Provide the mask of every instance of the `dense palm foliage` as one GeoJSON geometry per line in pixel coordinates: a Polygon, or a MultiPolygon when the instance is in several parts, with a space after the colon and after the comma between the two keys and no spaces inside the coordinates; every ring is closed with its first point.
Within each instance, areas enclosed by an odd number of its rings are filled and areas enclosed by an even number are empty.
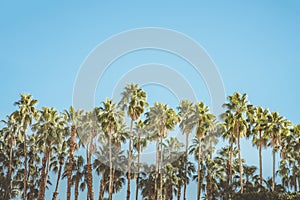
{"type": "Polygon", "coordinates": [[[47,107],[37,108],[37,101],[30,95],[22,94],[16,103],[17,109],[2,121],[0,131],[0,199],[79,199],[80,192],[86,194],[87,199],[111,200],[115,194],[122,190],[128,190],[123,199],[133,199],[131,181],[135,178],[135,199],[159,200],[168,199],[186,199],[189,195],[196,199],[237,199],[263,193],[270,195],[279,195],[283,193],[300,191],[300,125],[295,125],[277,112],[273,112],[258,106],[251,105],[246,94],[235,93],[228,97],[228,102],[224,102],[225,112],[220,116],[221,120],[210,112],[209,107],[202,102],[193,103],[183,99],[176,109],[158,102],[148,107],[146,93],[136,83],[125,86],[120,103],[107,98],[91,111],[76,110],[72,107],[62,112],[47,107]],[[241,140],[257,148],[258,167],[247,165],[246,153],[241,146],[241,140]],[[272,166],[272,178],[263,176],[262,151],[267,148],[272,151],[272,156],[265,158],[272,166]],[[153,163],[144,162],[142,158],[143,153],[148,147],[154,149],[153,163]],[[179,129],[186,138],[181,141],[172,134],[179,129]],[[188,185],[194,182],[197,186],[197,190],[187,192],[188,185]],[[217,143],[224,147],[215,149],[217,143]],[[60,192],[59,188],[65,188],[65,193],[60,192]],[[280,160],[276,162],[276,156],[280,156],[280,160]],[[52,196],[45,196],[48,191],[52,196]]]}

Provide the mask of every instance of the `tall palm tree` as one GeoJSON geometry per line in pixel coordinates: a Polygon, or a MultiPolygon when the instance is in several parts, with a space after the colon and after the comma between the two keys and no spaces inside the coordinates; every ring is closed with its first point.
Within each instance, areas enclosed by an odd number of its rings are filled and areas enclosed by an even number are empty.
{"type": "Polygon", "coordinates": [[[65,121],[63,121],[61,116],[59,116],[57,111],[53,108],[43,107],[43,108],[40,115],[41,115],[37,123],[33,125],[33,129],[36,130],[39,136],[38,144],[41,148],[41,152],[43,155],[41,173],[41,178],[39,183],[40,187],[38,198],[39,200],[43,200],[45,197],[44,198],[46,188],[49,169],[50,165],[50,158],[55,144],[60,144],[62,141],[62,129],[63,131],[65,121]]]}
{"type": "Polygon", "coordinates": [[[5,126],[0,132],[4,137],[3,144],[5,147],[7,144],[9,151],[9,155],[8,160],[9,160],[7,172],[6,177],[6,183],[4,187],[3,187],[5,190],[4,195],[4,199],[8,199],[11,198],[12,184],[13,163],[13,157],[14,153],[13,151],[17,141],[17,138],[20,137],[20,133],[18,123],[18,119],[16,119],[14,113],[10,115],[9,114],[7,121],[3,120],[2,121],[5,125],[5,126]]]}
{"type": "Polygon", "coordinates": [[[122,98],[119,104],[121,107],[123,111],[127,110],[127,114],[131,119],[129,138],[128,160],[127,183],[127,195],[126,200],[130,200],[130,195],[131,191],[130,187],[131,179],[131,165],[132,161],[131,157],[132,151],[132,133],[133,129],[134,121],[138,120],[140,116],[144,113],[145,108],[148,104],[147,105],[146,93],[136,84],[132,83],[125,86],[124,91],[121,95],[122,95],[122,98]]]}
{"type": "Polygon", "coordinates": [[[229,102],[224,104],[224,105],[227,109],[227,111],[225,112],[231,113],[233,117],[232,120],[232,126],[234,134],[237,139],[238,153],[239,160],[240,184],[240,192],[243,193],[243,176],[242,178],[243,172],[243,168],[241,156],[240,141],[243,136],[245,136],[247,129],[247,124],[245,118],[246,113],[247,115],[248,107],[250,106],[248,101],[247,99],[247,95],[245,94],[234,93],[232,96],[228,96],[228,100],[229,102]]]}
{"type": "MultiPolygon", "coordinates": [[[[192,102],[189,102],[188,100],[185,100],[181,101],[179,106],[178,107],[179,113],[178,113],[181,118],[181,122],[180,122],[179,126],[182,132],[186,135],[185,152],[185,159],[188,160],[188,151],[189,145],[188,143],[190,134],[194,128],[196,124],[196,121],[192,119],[194,118],[192,116],[194,115],[195,111],[195,107],[192,102]]],[[[186,193],[187,185],[187,181],[188,180],[184,179],[184,200],[186,200],[186,193]]],[[[187,166],[185,166],[185,174],[187,171],[187,166]]],[[[185,176],[186,178],[186,173],[185,176]]]]}
{"type": "Polygon", "coordinates": [[[86,154],[87,162],[86,166],[87,172],[87,179],[88,193],[89,199],[93,200],[94,198],[93,183],[92,164],[92,153],[96,153],[96,147],[95,140],[98,135],[99,130],[97,116],[98,112],[97,109],[92,110],[94,111],[89,112],[85,112],[85,113],[82,118],[81,122],[81,126],[79,130],[78,129],[78,134],[80,138],[81,143],[85,146],[86,150],[86,154]]]}
{"type": "Polygon", "coordinates": [[[120,128],[121,124],[123,124],[123,120],[124,112],[118,108],[118,106],[114,103],[113,103],[111,99],[106,99],[106,101],[102,102],[102,106],[100,107],[100,111],[98,117],[98,121],[100,122],[102,130],[109,138],[109,163],[110,168],[109,189],[109,200],[112,200],[113,188],[113,175],[112,154],[112,136],[113,138],[115,134],[117,134],[120,128]]]}
{"type": "Polygon", "coordinates": [[[67,178],[67,200],[70,200],[71,196],[71,187],[72,183],[71,178],[72,177],[73,155],[75,150],[77,130],[76,129],[76,125],[80,120],[82,116],[83,111],[79,110],[77,111],[71,106],[69,109],[64,111],[64,116],[65,120],[69,123],[70,129],[69,148],[69,154],[67,178]]]}
{"type": "Polygon", "coordinates": [[[180,117],[179,116],[172,108],[168,108],[167,104],[158,103],[156,102],[153,107],[151,107],[149,112],[146,113],[147,119],[146,118],[146,123],[149,127],[153,127],[153,131],[155,131],[156,143],[156,171],[154,189],[156,190],[153,192],[157,193],[156,183],[157,183],[158,175],[160,172],[160,189],[159,191],[160,199],[162,199],[162,175],[163,153],[163,148],[162,150],[163,142],[163,138],[167,137],[169,131],[174,129],[176,124],[180,121],[180,117]]]}
{"type": "Polygon", "coordinates": [[[137,157],[137,169],[136,186],[136,200],[138,200],[139,194],[139,184],[140,174],[141,162],[140,164],[141,151],[146,148],[147,142],[147,138],[145,137],[142,138],[143,134],[145,136],[147,133],[145,126],[145,125],[144,121],[140,120],[137,123],[136,121],[135,130],[136,136],[134,142],[134,147],[136,150],[138,154],[137,157]]]}
{"type": "Polygon", "coordinates": [[[273,147],[272,148],[273,167],[272,168],[273,173],[272,174],[272,191],[276,190],[275,189],[276,167],[275,169],[276,161],[276,153],[281,144],[281,139],[282,135],[286,135],[289,131],[289,127],[291,124],[291,122],[290,122],[282,116],[277,113],[279,112],[273,112],[269,115],[268,116],[268,134],[270,142],[269,141],[269,146],[273,147]]]}
{"type": "Polygon", "coordinates": [[[200,200],[201,192],[201,152],[202,146],[201,148],[201,143],[203,139],[208,133],[213,131],[215,127],[215,116],[209,112],[209,108],[202,102],[199,102],[195,107],[195,112],[193,116],[194,120],[197,122],[196,127],[196,137],[199,143],[198,152],[196,152],[198,156],[198,184],[197,195],[197,199],[200,200]]]}
{"type": "Polygon", "coordinates": [[[267,138],[265,133],[268,127],[267,126],[268,124],[267,117],[269,113],[268,109],[264,109],[260,107],[253,107],[249,106],[248,109],[248,115],[247,119],[252,127],[254,127],[250,131],[248,135],[248,136],[252,136],[252,144],[256,146],[259,150],[259,161],[260,183],[261,187],[263,185],[262,162],[262,148],[266,147],[267,143],[267,138]]]}
{"type": "Polygon", "coordinates": [[[27,146],[26,142],[27,138],[27,128],[33,124],[33,120],[38,118],[38,113],[36,107],[37,103],[38,104],[37,100],[32,98],[32,95],[22,94],[20,94],[20,100],[14,103],[18,106],[18,111],[14,113],[19,116],[18,117],[20,120],[20,124],[22,128],[24,147],[23,146],[24,160],[24,165],[23,194],[23,200],[27,200],[27,146]]]}
{"type": "Polygon", "coordinates": [[[65,163],[65,157],[67,157],[67,145],[68,147],[67,141],[63,141],[63,142],[56,144],[55,148],[54,146],[55,155],[57,156],[52,157],[50,167],[52,170],[53,171],[58,174],[54,193],[53,192],[52,200],[56,200],[58,196],[59,192],[58,191],[60,183],[63,167],[65,163]]]}

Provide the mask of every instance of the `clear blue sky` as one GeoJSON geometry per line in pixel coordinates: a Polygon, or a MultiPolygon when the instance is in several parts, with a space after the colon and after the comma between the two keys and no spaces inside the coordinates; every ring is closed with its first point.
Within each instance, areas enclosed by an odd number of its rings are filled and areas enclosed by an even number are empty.
{"type": "MultiPolygon", "coordinates": [[[[69,107],[72,103],[73,84],[80,66],[91,50],[107,38],[122,31],[134,28],[149,27],[159,27],[173,29],[183,33],[191,37],[204,47],[217,66],[223,79],[227,95],[236,91],[248,93],[251,103],[278,111],[294,123],[300,123],[300,113],[298,107],[300,100],[299,86],[300,82],[300,1],[229,1],[211,1],[207,2],[199,1],[129,1],[93,1],[78,3],[71,1],[54,1],[50,2],[32,1],[0,1],[0,56],[1,80],[0,115],[1,119],[14,110],[13,102],[18,100],[19,93],[31,93],[40,101],[39,106],[53,106],[60,110],[69,107]]],[[[120,65],[133,66],[153,61],[165,63],[174,66],[182,64],[180,60],[163,53],[151,52],[131,55],[115,63],[112,73],[118,74],[120,65]]],[[[254,149],[248,149],[255,152],[243,155],[252,165],[257,163],[256,153],[254,149]]],[[[168,101],[168,96],[163,97],[165,91],[157,88],[155,90],[149,86],[149,90],[168,101]]],[[[208,100],[206,88],[201,86],[205,90],[196,92],[199,99],[208,100]]],[[[96,98],[102,101],[104,97],[99,84],[96,98]]],[[[190,82],[196,81],[191,74],[190,82]]],[[[264,168],[269,167],[267,160],[264,168]]],[[[154,95],[149,99],[156,100],[154,95]]],[[[194,193],[189,194],[192,200],[194,193]]],[[[111,95],[107,91],[103,94],[111,95]]],[[[270,152],[266,152],[266,158],[270,152]]]]}

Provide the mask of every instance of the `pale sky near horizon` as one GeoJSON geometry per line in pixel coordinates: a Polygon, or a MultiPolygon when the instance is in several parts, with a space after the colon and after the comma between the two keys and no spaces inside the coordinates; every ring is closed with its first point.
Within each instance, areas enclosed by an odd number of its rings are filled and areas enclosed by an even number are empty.
{"type": "MultiPolygon", "coordinates": [[[[197,41],[208,53],[216,65],[222,78],[227,96],[236,91],[248,94],[250,102],[268,108],[272,111],[277,111],[296,124],[300,124],[300,113],[297,107],[300,100],[299,86],[300,82],[300,1],[295,1],[212,1],[163,1],[155,1],[130,1],[130,3],[123,1],[94,1],[75,3],[71,1],[56,1],[52,2],[30,1],[0,1],[0,59],[1,79],[0,118],[2,119],[14,110],[13,102],[19,99],[19,93],[30,93],[39,100],[39,107],[46,106],[53,106],[62,111],[71,105],[74,82],[81,65],[92,50],[99,44],[111,36],[130,29],[148,27],[158,27],[170,29],[183,33],[197,41]]],[[[95,97],[97,102],[103,101],[106,96],[110,97],[116,80],[129,70],[144,63],[161,63],[169,65],[184,75],[195,90],[198,98],[210,104],[209,94],[201,77],[194,74],[190,66],[179,58],[170,54],[153,50],[141,51],[124,56],[114,63],[98,86],[95,97]]],[[[151,85],[144,88],[149,94],[149,102],[160,101],[168,103],[172,106],[176,106],[176,100],[169,91],[155,85],[151,85]]],[[[257,151],[244,144],[245,150],[242,156],[252,165],[257,163],[257,151]]],[[[271,153],[267,151],[264,154],[264,173],[270,176],[271,163],[267,160],[271,153]]],[[[195,182],[190,186],[189,195],[191,200],[194,196],[195,182]]],[[[125,196],[125,186],[119,197],[125,196]]],[[[98,196],[98,188],[95,188],[96,199],[98,196]]],[[[60,196],[61,200],[66,197],[60,196]]]]}

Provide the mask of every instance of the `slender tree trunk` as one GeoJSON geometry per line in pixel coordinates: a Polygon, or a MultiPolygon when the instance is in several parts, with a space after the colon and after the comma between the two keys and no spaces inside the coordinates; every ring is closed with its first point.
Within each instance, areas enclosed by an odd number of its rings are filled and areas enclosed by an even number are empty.
{"type": "Polygon", "coordinates": [[[62,167],[64,164],[64,159],[61,159],[60,162],[58,173],[57,180],[56,184],[55,191],[53,194],[53,196],[52,200],[56,200],[59,193],[58,194],[58,190],[60,182],[61,177],[62,167]]]}
{"type": "Polygon", "coordinates": [[[130,200],[131,186],[131,159],[132,143],[132,133],[133,125],[133,121],[131,118],[130,133],[129,147],[128,154],[128,165],[127,180],[128,180],[127,183],[127,198],[125,199],[130,200]]]}
{"type": "Polygon", "coordinates": [[[197,190],[197,200],[200,200],[201,194],[201,140],[202,139],[198,138],[199,143],[198,152],[198,183],[197,187],[198,185],[197,190]]]}
{"type": "MultiPolygon", "coordinates": [[[[115,190],[115,186],[112,182],[112,193],[110,195],[109,199],[111,199],[112,200],[113,194],[115,190]]],[[[115,176],[115,168],[113,168],[112,173],[112,180],[114,180],[115,176]]]]}
{"type": "Polygon", "coordinates": [[[100,183],[99,196],[99,200],[103,200],[104,190],[104,176],[103,178],[104,174],[103,172],[102,175],[100,183]]]}
{"type": "Polygon", "coordinates": [[[87,155],[87,166],[88,178],[87,182],[88,180],[88,191],[90,200],[94,200],[93,184],[92,170],[91,163],[91,154],[89,148],[88,148],[86,153],[87,155]]]}
{"type": "Polygon", "coordinates": [[[240,132],[238,132],[238,154],[239,164],[240,180],[240,185],[241,191],[239,192],[243,193],[243,176],[242,178],[243,174],[243,170],[241,157],[240,142],[240,132]]]}
{"type": "Polygon", "coordinates": [[[79,180],[76,180],[75,183],[75,195],[74,193],[75,200],[78,200],[79,192],[79,180]]]}
{"type": "Polygon", "coordinates": [[[177,200],[180,200],[181,198],[181,186],[176,187],[178,188],[177,200]]]}
{"type": "Polygon", "coordinates": [[[111,134],[113,133],[112,130],[109,134],[109,154],[110,170],[109,185],[109,200],[112,200],[112,191],[113,193],[112,188],[113,185],[112,184],[113,179],[112,181],[112,156],[111,141],[112,143],[111,138],[111,134]]]}
{"type": "Polygon", "coordinates": [[[260,133],[259,138],[260,138],[259,147],[259,160],[260,174],[260,184],[262,187],[263,183],[263,176],[262,172],[263,174],[262,170],[263,166],[262,165],[262,132],[260,129],[260,133]]]}
{"type": "Polygon", "coordinates": [[[207,196],[207,200],[211,200],[212,199],[211,194],[211,185],[210,176],[208,172],[208,175],[206,177],[206,186],[207,196]]]}
{"type": "Polygon", "coordinates": [[[67,178],[68,178],[67,185],[67,200],[70,200],[71,196],[71,190],[72,182],[71,178],[72,174],[73,160],[73,155],[75,148],[76,133],[76,129],[75,125],[72,125],[71,128],[71,135],[69,143],[70,148],[69,157],[68,167],[67,178]]]}
{"type": "Polygon", "coordinates": [[[45,148],[44,152],[44,156],[42,160],[42,161],[41,178],[39,182],[39,189],[38,196],[38,200],[44,200],[44,195],[43,195],[45,190],[46,184],[45,186],[46,174],[47,158],[47,152],[46,147],[43,148],[45,148]]]}
{"type": "Polygon", "coordinates": [[[9,160],[9,165],[7,175],[7,186],[6,186],[4,199],[8,199],[10,198],[10,194],[9,196],[11,189],[12,184],[11,182],[12,166],[12,158],[13,154],[12,143],[13,139],[11,137],[9,140],[10,147],[9,160]]]}
{"type": "Polygon", "coordinates": [[[157,200],[158,195],[157,192],[157,184],[158,174],[158,170],[159,166],[158,168],[159,162],[159,140],[160,139],[156,138],[156,168],[155,172],[154,185],[154,190],[155,200],[157,200]]]}
{"type": "Polygon", "coordinates": [[[141,151],[140,144],[140,133],[138,133],[138,145],[137,143],[138,147],[137,145],[138,155],[137,171],[136,186],[136,200],[138,200],[139,191],[138,187],[139,189],[139,185],[140,171],[140,155],[141,151]]]}
{"type": "Polygon", "coordinates": [[[160,200],[164,199],[163,198],[163,145],[162,136],[160,139],[160,200]]]}
{"type": "Polygon", "coordinates": [[[23,147],[24,155],[24,173],[23,188],[24,193],[23,194],[23,200],[26,200],[27,198],[27,146],[26,142],[27,138],[26,136],[27,126],[26,124],[23,125],[24,137],[23,135],[24,143],[24,149],[23,147]]]}
{"type": "Polygon", "coordinates": [[[229,160],[228,173],[229,171],[228,178],[228,182],[230,186],[232,183],[232,165],[233,151],[233,144],[231,141],[230,145],[229,154],[229,160]]]}
{"type": "Polygon", "coordinates": [[[186,148],[185,153],[186,159],[184,164],[185,168],[185,172],[184,185],[184,200],[186,200],[186,196],[187,184],[187,179],[186,181],[187,175],[187,169],[188,153],[188,149],[189,145],[188,143],[189,135],[190,134],[186,133],[186,148]]]}
{"type": "Polygon", "coordinates": [[[272,185],[272,191],[275,191],[275,170],[276,156],[274,148],[272,152],[273,156],[273,170],[272,185]]]}

